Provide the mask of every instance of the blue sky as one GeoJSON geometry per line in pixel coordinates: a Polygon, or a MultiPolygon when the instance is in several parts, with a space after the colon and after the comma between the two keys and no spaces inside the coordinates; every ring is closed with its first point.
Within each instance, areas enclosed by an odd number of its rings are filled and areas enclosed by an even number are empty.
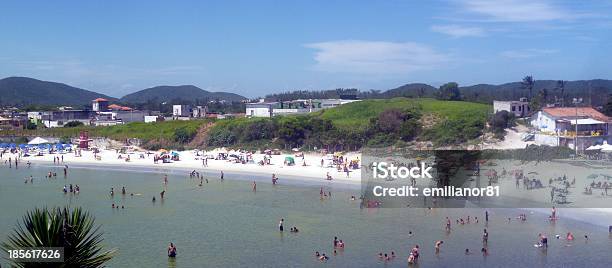
{"type": "Polygon", "coordinates": [[[455,81],[462,85],[516,81],[529,73],[537,79],[611,79],[612,54],[610,50],[612,27],[612,1],[484,0],[404,1],[397,0],[379,1],[65,1],[9,1],[0,3],[0,77],[23,76],[61,82],[118,97],[150,86],[163,85],[193,84],[207,90],[233,92],[252,97],[293,89],[331,89],[339,87],[356,87],[362,89],[390,89],[406,83],[421,82],[437,85],[449,81],[455,81]]]}

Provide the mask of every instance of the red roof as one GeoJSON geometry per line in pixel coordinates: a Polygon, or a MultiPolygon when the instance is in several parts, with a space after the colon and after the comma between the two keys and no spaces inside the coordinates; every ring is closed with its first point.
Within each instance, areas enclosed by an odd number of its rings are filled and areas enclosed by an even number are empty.
{"type": "Polygon", "coordinates": [[[609,122],[610,118],[598,111],[591,107],[577,107],[579,108],[573,107],[555,107],[553,108],[543,108],[544,112],[556,118],[562,118],[566,117],[575,118],[576,116],[581,117],[586,117],[595,119],[600,121],[609,122]]]}
{"type": "Polygon", "coordinates": [[[102,98],[98,98],[92,101],[95,102],[100,102],[109,101],[106,99],[102,98]]]}

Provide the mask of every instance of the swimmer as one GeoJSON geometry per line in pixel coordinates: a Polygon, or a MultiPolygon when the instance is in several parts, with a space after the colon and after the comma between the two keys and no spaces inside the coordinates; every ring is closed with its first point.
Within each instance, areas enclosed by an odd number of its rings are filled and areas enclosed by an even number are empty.
{"type": "Polygon", "coordinates": [[[483,247],[482,249],[481,247],[481,253],[484,255],[482,256],[487,256],[488,255],[488,251],[487,248],[483,247]]]}
{"type": "Polygon", "coordinates": [[[415,263],[415,258],[413,253],[411,252],[409,255],[408,259],[408,263],[411,264],[415,263]]]}
{"type": "Polygon", "coordinates": [[[465,251],[465,255],[470,255],[471,254],[468,248],[466,248],[465,251]]]}
{"type": "Polygon", "coordinates": [[[155,196],[152,197],[152,202],[154,203],[156,200],[155,196]]]}
{"type": "Polygon", "coordinates": [[[436,241],[435,244],[435,253],[438,254],[439,254],[441,245],[443,244],[443,241],[436,241]]]}

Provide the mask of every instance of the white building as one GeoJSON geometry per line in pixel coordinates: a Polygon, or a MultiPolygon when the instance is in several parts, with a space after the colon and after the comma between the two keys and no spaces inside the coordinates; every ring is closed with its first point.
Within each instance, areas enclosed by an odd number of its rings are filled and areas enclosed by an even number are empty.
{"type": "Polygon", "coordinates": [[[190,105],[173,105],[173,117],[190,117],[191,115],[191,110],[190,105]]]}
{"type": "Polygon", "coordinates": [[[195,118],[202,118],[206,117],[207,112],[208,108],[207,106],[197,106],[192,109],[192,117],[195,118]]]}
{"type": "Polygon", "coordinates": [[[310,99],[306,100],[297,100],[278,102],[265,102],[261,101],[257,103],[246,103],[246,117],[269,117],[281,115],[298,114],[302,114],[314,112],[325,109],[332,108],[345,104],[358,101],[360,100],[333,99],[310,99]]]}
{"type": "Polygon", "coordinates": [[[247,117],[272,117],[273,113],[273,105],[276,103],[265,103],[261,102],[259,103],[250,103],[246,104],[246,112],[245,112],[247,117]]]}
{"type": "Polygon", "coordinates": [[[514,114],[517,117],[523,117],[528,116],[531,112],[529,105],[529,103],[526,98],[522,98],[518,101],[493,101],[494,113],[501,111],[507,111],[514,114]]]}
{"type": "Polygon", "coordinates": [[[610,118],[590,107],[566,107],[562,108],[544,108],[532,116],[531,125],[536,129],[535,138],[535,144],[555,146],[566,146],[574,149],[577,142],[578,150],[582,150],[596,144],[601,144],[605,141],[610,143],[609,126],[610,118]]]}
{"type": "Polygon", "coordinates": [[[144,122],[146,123],[150,123],[164,121],[164,117],[162,116],[145,116],[144,118],[144,122]]]}

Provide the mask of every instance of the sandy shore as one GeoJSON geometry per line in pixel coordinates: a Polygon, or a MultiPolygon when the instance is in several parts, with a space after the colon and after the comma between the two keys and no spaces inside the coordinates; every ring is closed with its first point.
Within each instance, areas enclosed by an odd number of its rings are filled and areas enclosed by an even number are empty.
{"type": "MultiPolygon", "coordinates": [[[[41,156],[30,156],[21,158],[20,164],[24,165],[28,161],[35,163],[45,163],[54,164],[54,157],[63,157],[63,164],[70,166],[72,164],[83,164],[99,166],[113,166],[138,167],[172,169],[204,171],[220,171],[236,173],[251,173],[263,176],[271,176],[275,174],[279,177],[286,176],[299,177],[304,180],[313,181],[324,181],[328,173],[334,179],[330,182],[357,184],[361,182],[361,171],[350,169],[349,177],[343,172],[339,172],[335,167],[331,167],[325,155],[306,153],[303,158],[293,156],[296,165],[288,166],[284,164],[285,158],[291,154],[272,155],[269,165],[262,166],[255,163],[244,164],[223,160],[208,159],[207,167],[203,165],[202,156],[197,156],[195,151],[179,151],[180,160],[169,163],[154,163],[154,157],[158,152],[152,152],[148,154],[140,152],[128,153],[118,153],[114,150],[102,150],[96,155],[100,156],[97,161],[92,151],[82,151],[81,156],[77,156],[73,153],[53,154],[45,154],[41,156]],[[321,159],[324,159],[324,166],[321,166],[321,159]],[[129,155],[130,161],[124,159],[129,155]]],[[[348,153],[343,156],[350,160],[362,158],[360,153],[348,153]]],[[[254,154],[253,159],[257,162],[264,158],[264,154],[254,154]]],[[[16,155],[12,154],[4,154],[3,161],[9,158],[15,159],[16,155]]],[[[207,155],[217,155],[219,150],[206,152],[207,155]]]]}

